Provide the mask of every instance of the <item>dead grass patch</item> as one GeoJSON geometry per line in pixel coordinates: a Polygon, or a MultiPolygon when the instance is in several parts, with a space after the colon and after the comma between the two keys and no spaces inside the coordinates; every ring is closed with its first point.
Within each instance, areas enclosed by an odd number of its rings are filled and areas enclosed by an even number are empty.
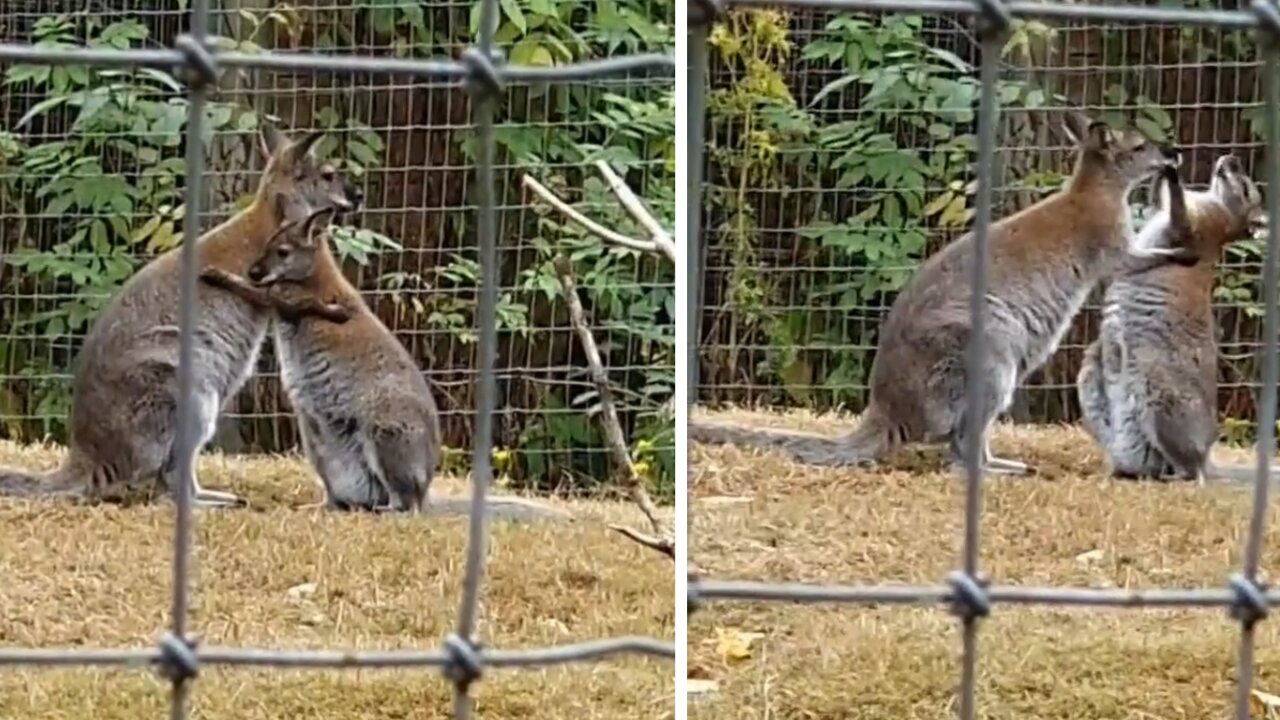
{"type": "MultiPolygon", "coordinates": [[[[465,517],[426,520],[297,510],[321,496],[308,468],[294,458],[247,459],[208,455],[201,462],[202,484],[244,494],[256,509],[198,512],[194,559],[194,628],[207,644],[262,647],[382,649],[436,647],[452,628],[460,595],[467,526],[465,517]],[[289,588],[314,582],[310,596],[292,597],[289,588]]],[[[0,644],[11,646],[148,646],[168,623],[173,512],[169,506],[80,508],[69,504],[0,499],[0,644]]],[[[512,648],[558,644],[628,634],[674,638],[674,587],[671,562],[605,528],[607,522],[635,523],[639,512],[626,503],[564,502],[578,522],[542,524],[492,523],[480,635],[493,647],[512,648]]],[[[194,718],[399,718],[421,720],[450,717],[452,687],[434,671],[295,671],[206,669],[194,687],[194,718]]],[[[481,718],[672,718],[674,664],[650,658],[625,659],[544,670],[491,672],[474,689],[481,718]]],[[[116,720],[162,716],[169,686],[147,671],[19,669],[0,673],[0,719],[116,720]]],[[[0,463],[42,469],[55,464],[60,451],[0,443],[0,463]]],[[[466,492],[465,481],[444,477],[437,485],[455,495],[466,492]]]]}
{"type": "MultiPolygon", "coordinates": [[[[958,564],[964,484],[947,472],[944,450],[907,450],[890,469],[826,469],[801,466],[771,452],[690,444],[690,561],[711,577],[828,583],[937,583],[958,564]],[[746,496],[749,503],[717,503],[711,496],[746,496]]],[[[993,441],[996,453],[1030,462],[1041,471],[1036,478],[991,478],[984,494],[981,565],[998,583],[1125,588],[1224,586],[1228,573],[1239,568],[1252,488],[1113,481],[1104,476],[1104,462],[1090,438],[1075,427],[1003,428],[993,441]],[[1101,559],[1076,559],[1097,550],[1101,559]]],[[[689,619],[690,662],[718,680],[719,691],[690,704],[690,718],[852,718],[935,719],[953,713],[961,647],[957,622],[943,610],[725,602],[709,604],[689,619]],[[746,662],[726,663],[713,645],[717,627],[764,633],[746,662]]],[[[1228,717],[1231,709],[1239,628],[1223,611],[1104,611],[998,607],[980,629],[979,712],[984,718],[1141,719],[1228,717]]],[[[848,422],[810,414],[716,413],[717,419],[835,433],[848,422]]],[[[1280,627],[1269,619],[1258,630],[1259,688],[1280,693],[1280,627]]],[[[1280,548],[1280,519],[1271,511],[1263,566],[1280,548]]],[[[1222,461],[1251,461],[1248,449],[1223,449],[1222,461]]]]}

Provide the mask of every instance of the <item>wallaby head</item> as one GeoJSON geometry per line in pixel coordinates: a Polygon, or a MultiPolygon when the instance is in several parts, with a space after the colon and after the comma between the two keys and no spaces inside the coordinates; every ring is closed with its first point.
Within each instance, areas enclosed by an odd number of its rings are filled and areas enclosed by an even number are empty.
{"type": "Polygon", "coordinates": [[[1115,130],[1104,121],[1092,121],[1084,115],[1072,112],[1067,114],[1064,132],[1078,150],[1074,174],[1077,186],[1082,179],[1092,184],[1118,186],[1127,190],[1163,167],[1176,167],[1180,160],[1180,153],[1174,146],[1152,140],[1139,130],[1131,129],[1115,130]]]}
{"type": "Polygon", "coordinates": [[[1267,230],[1267,215],[1263,197],[1257,185],[1245,171],[1241,162],[1236,156],[1229,154],[1220,157],[1215,163],[1208,193],[1220,202],[1233,222],[1232,232],[1224,240],[1229,242],[1251,236],[1257,237],[1267,230]]]}
{"type": "Polygon", "coordinates": [[[286,222],[269,240],[262,255],[255,261],[248,271],[247,276],[250,281],[259,285],[268,285],[278,282],[300,282],[310,277],[315,269],[316,256],[323,243],[327,242],[326,229],[329,221],[337,212],[331,208],[325,208],[312,213],[300,221],[286,222]]]}
{"type": "Polygon", "coordinates": [[[1157,180],[1160,208],[1167,213],[1172,206],[1171,192],[1182,192],[1186,207],[1188,230],[1195,235],[1196,244],[1204,251],[1216,252],[1230,243],[1250,237],[1257,237],[1266,230],[1267,220],[1263,197],[1257,185],[1245,171],[1239,159],[1235,155],[1227,154],[1218,158],[1215,162],[1209,188],[1202,192],[1186,192],[1181,186],[1163,178],[1157,180]]]}
{"type": "Polygon", "coordinates": [[[340,213],[357,211],[363,202],[363,192],[345,179],[331,163],[318,161],[314,153],[315,144],[323,137],[324,132],[311,132],[296,138],[287,137],[273,126],[263,125],[260,138],[267,161],[258,189],[257,200],[272,208],[277,223],[301,223],[318,211],[331,210],[340,213]]]}

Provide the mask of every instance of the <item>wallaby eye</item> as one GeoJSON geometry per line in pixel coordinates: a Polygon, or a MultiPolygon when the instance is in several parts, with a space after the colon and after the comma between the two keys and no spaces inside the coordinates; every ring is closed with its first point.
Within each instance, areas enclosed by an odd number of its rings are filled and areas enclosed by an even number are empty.
{"type": "Polygon", "coordinates": [[[287,258],[289,254],[289,249],[282,247],[277,248],[275,255],[279,258],[287,258]]]}
{"type": "Polygon", "coordinates": [[[327,182],[331,182],[336,178],[336,173],[334,169],[330,167],[326,167],[322,172],[322,178],[327,182]]]}

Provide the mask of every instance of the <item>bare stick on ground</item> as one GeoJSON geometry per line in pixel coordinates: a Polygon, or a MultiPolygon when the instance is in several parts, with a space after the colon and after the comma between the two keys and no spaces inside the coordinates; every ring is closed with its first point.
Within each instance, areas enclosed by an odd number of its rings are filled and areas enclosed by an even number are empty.
{"type": "MultiPolygon", "coordinates": [[[[591,378],[600,398],[600,417],[615,465],[617,477],[650,523],[651,534],[621,525],[610,525],[611,529],[645,546],[659,551],[673,559],[675,555],[674,533],[664,525],[627,450],[627,442],[619,422],[609,379],[577,291],[577,286],[570,262],[562,255],[557,255],[554,264],[570,314],[571,320],[585,351],[591,378]]],[[[636,240],[607,229],[584,216],[527,174],[523,179],[524,184],[550,205],[581,226],[606,241],[633,249],[662,255],[674,262],[674,244],[670,234],[666,232],[625,184],[606,163],[598,160],[597,165],[612,190],[627,211],[650,235],[649,241],[636,240]]]]}

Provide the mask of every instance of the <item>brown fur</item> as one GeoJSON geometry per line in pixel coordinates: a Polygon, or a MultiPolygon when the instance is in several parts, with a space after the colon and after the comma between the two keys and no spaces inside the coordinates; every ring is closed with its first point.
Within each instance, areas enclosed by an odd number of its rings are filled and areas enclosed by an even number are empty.
{"type": "MultiPolygon", "coordinates": [[[[178,406],[177,374],[179,335],[181,248],[174,248],[149,263],[128,279],[91,325],[75,363],[68,456],[60,467],[43,474],[0,468],[0,493],[27,496],[69,496],[95,500],[124,500],[139,494],[149,498],[158,488],[173,490],[178,479],[176,433],[178,406]]],[[[316,163],[309,152],[321,135],[315,133],[292,143],[269,126],[263,129],[263,146],[269,158],[251,205],[195,240],[199,263],[233,272],[246,272],[282,224],[312,214],[315,205],[353,209],[360,201],[359,193],[328,166],[316,163]]],[[[202,447],[212,436],[219,407],[249,378],[271,315],[230,293],[208,289],[197,294],[200,306],[196,336],[194,409],[202,447]]],[[[199,488],[192,457],[191,475],[196,503],[212,505],[242,504],[234,495],[199,488]]]]}

